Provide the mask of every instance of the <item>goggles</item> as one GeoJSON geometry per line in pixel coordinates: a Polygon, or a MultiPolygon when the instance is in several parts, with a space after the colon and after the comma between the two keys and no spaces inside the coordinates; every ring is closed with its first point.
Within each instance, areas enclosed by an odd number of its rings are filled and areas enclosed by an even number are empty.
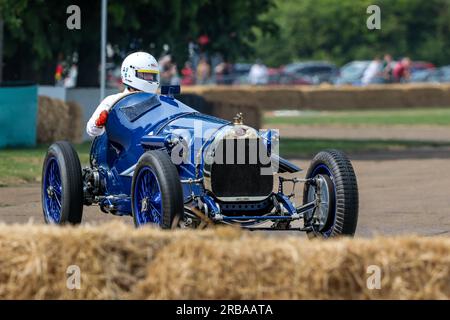
{"type": "Polygon", "coordinates": [[[159,71],[155,70],[154,70],[138,69],[140,70],[136,70],[136,77],[143,80],[151,82],[157,82],[158,80],[159,71]]]}

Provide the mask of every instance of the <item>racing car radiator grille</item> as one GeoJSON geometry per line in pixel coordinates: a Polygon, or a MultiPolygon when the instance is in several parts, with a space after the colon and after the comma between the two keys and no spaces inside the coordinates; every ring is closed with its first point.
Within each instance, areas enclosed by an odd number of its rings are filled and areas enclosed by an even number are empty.
{"type": "Polygon", "coordinates": [[[270,159],[267,154],[267,150],[263,143],[258,139],[223,139],[215,150],[214,161],[211,167],[211,190],[217,197],[224,198],[240,198],[235,200],[251,200],[256,197],[260,198],[268,196],[271,194],[273,187],[273,177],[270,159]]]}

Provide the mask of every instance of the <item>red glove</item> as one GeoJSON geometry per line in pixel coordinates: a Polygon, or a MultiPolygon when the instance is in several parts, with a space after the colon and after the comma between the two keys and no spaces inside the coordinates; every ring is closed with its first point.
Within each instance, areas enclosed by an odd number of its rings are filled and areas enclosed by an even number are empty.
{"type": "Polygon", "coordinates": [[[97,127],[101,127],[105,126],[105,125],[107,121],[108,115],[108,111],[105,110],[101,112],[98,118],[95,122],[95,124],[97,127]]]}

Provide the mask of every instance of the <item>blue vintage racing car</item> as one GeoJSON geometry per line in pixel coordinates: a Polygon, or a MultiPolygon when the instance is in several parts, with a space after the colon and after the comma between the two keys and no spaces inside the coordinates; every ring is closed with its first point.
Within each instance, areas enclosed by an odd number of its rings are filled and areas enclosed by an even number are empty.
{"type": "Polygon", "coordinates": [[[302,170],[277,154],[279,137],[276,130],[259,131],[244,124],[241,113],[229,121],[201,113],[174,98],[172,94],[176,87],[162,88],[162,95],[139,92],[127,95],[115,103],[109,114],[105,133],[93,141],[90,154],[90,165],[82,169],[76,152],[70,143],[62,141],[51,144],[44,160],[42,178],[42,203],[45,222],[54,224],[81,223],[84,205],[98,205],[101,211],[116,215],[131,215],[136,226],[155,224],[163,228],[201,228],[219,223],[236,225],[251,230],[289,230],[305,231],[311,237],[330,237],[340,235],[353,235],[356,229],[358,214],[358,191],[355,173],[349,160],[344,153],[336,150],[326,150],[319,153],[313,159],[304,179],[291,175],[302,170]],[[294,205],[296,183],[304,183],[302,205],[294,205]]]}

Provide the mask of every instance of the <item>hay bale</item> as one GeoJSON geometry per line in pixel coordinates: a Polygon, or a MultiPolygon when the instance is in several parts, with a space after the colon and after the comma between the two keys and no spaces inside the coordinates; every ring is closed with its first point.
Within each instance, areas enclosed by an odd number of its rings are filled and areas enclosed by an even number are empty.
{"type": "Polygon", "coordinates": [[[67,125],[69,118],[68,106],[63,101],[58,99],[54,99],[44,96],[39,96],[38,104],[37,131],[37,143],[49,143],[66,138],[67,125]]]}
{"type": "MultiPolygon", "coordinates": [[[[184,234],[181,232],[166,232],[149,228],[142,228],[137,230],[128,225],[117,222],[113,222],[97,227],[92,226],[74,227],[60,227],[39,225],[0,225],[0,299],[111,299],[126,298],[139,280],[145,278],[148,265],[160,250],[184,234]],[[66,285],[67,279],[67,268],[73,265],[79,266],[81,277],[81,290],[69,290],[66,285]]],[[[208,231],[196,236],[201,239],[207,237],[212,238],[214,232],[208,231]]],[[[194,234],[185,235],[188,242],[194,234]]]]}
{"type": "Polygon", "coordinates": [[[186,92],[201,95],[208,101],[219,101],[256,107],[264,110],[287,109],[306,109],[329,110],[359,109],[399,108],[422,107],[445,107],[450,106],[450,85],[444,84],[390,84],[388,85],[372,85],[364,87],[323,85],[317,86],[244,86],[235,87],[231,86],[216,86],[190,87],[183,90],[186,92]]]}
{"type": "Polygon", "coordinates": [[[74,103],[66,103],[59,99],[55,99],[44,96],[39,96],[38,106],[37,129],[37,143],[52,143],[59,140],[68,140],[74,142],[81,142],[83,126],[82,121],[83,117],[81,107],[74,103]]]}
{"type": "Polygon", "coordinates": [[[211,114],[217,117],[227,120],[232,121],[236,114],[240,112],[243,114],[244,120],[244,124],[248,125],[256,129],[261,128],[262,124],[262,113],[260,108],[253,106],[249,105],[230,102],[226,101],[222,101],[210,100],[209,102],[211,106],[211,114]]]}
{"type": "Polygon", "coordinates": [[[222,228],[198,231],[164,231],[148,227],[137,229],[119,222],[113,222],[98,226],[65,227],[28,225],[0,225],[0,299],[249,299],[450,299],[450,238],[440,237],[435,238],[413,237],[362,239],[339,239],[327,241],[311,241],[294,236],[268,238],[260,234],[253,234],[232,228],[222,228]],[[378,265],[381,269],[381,290],[368,290],[366,286],[368,265],[378,265]],[[79,266],[81,274],[81,290],[71,290],[67,288],[67,268],[72,265],[79,266]]]}
{"type": "Polygon", "coordinates": [[[141,253],[142,248],[149,248],[149,253],[156,246],[160,245],[164,238],[155,239],[154,245],[145,240],[139,232],[126,236],[127,228],[120,224],[112,224],[99,228],[86,227],[77,229],[71,228],[59,228],[31,226],[0,226],[0,267],[0,283],[0,297],[4,299],[116,299],[135,282],[138,277],[142,277],[145,273],[142,267],[146,265],[146,255],[141,253]],[[78,265],[81,272],[81,290],[68,290],[66,284],[66,270],[69,265],[78,265]],[[143,246],[138,250],[137,243],[143,246]],[[26,229],[29,235],[23,234],[26,229]]]}
{"type": "Polygon", "coordinates": [[[255,106],[249,105],[244,102],[231,102],[227,100],[215,99],[207,99],[197,94],[184,94],[177,97],[180,101],[196,109],[197,111],[231,121],[237,113],[242,112],[244,117],[244,123],[257,129],[261,128],[262,122],[262,116],[261,109],[255,106]]]}
{"type": "Polygon", "coordinates": [[[276,109],[291,108],[298,109],[304,107],[303,89],[297,86],[279,86],[275,87],[269,86],[260,87],[246,86],[242,86],[238,87],[224,87],[204,89],[198,92],[208,101],[222,101],[242,105],[248,105],[264,109],[276,109]]]}
{"type": "Polygon", "coordinates": [[[83,134],[85,126],[84,125],[84,121],[83,110],[81,106],[77,103],[72,101],[66,103],[69,108],[69,117],[71,120],[71,125],[68,134],[69,137],[68,140],[74,143],[81,143],[83,139],[83,134]]]}
{"type": "Polygon", "coordinates": [[[188,242],[176,241],[163,250],[150,265],[147,278],[138,284],[133,297],[140,299],[448,299],[450,295],[450,239],[436,239],[411,237],[395,239],[352,240],[344,239],[325,242],[317,241],[306,243],[293,236],[286,238],[273,238],[251,237],[217,240],[205,242],[198,239],[188,242]],[[368,276],[367,269],[371,264],[381,267],[381,290],[369,290],[366,284],[368,276]]]}

